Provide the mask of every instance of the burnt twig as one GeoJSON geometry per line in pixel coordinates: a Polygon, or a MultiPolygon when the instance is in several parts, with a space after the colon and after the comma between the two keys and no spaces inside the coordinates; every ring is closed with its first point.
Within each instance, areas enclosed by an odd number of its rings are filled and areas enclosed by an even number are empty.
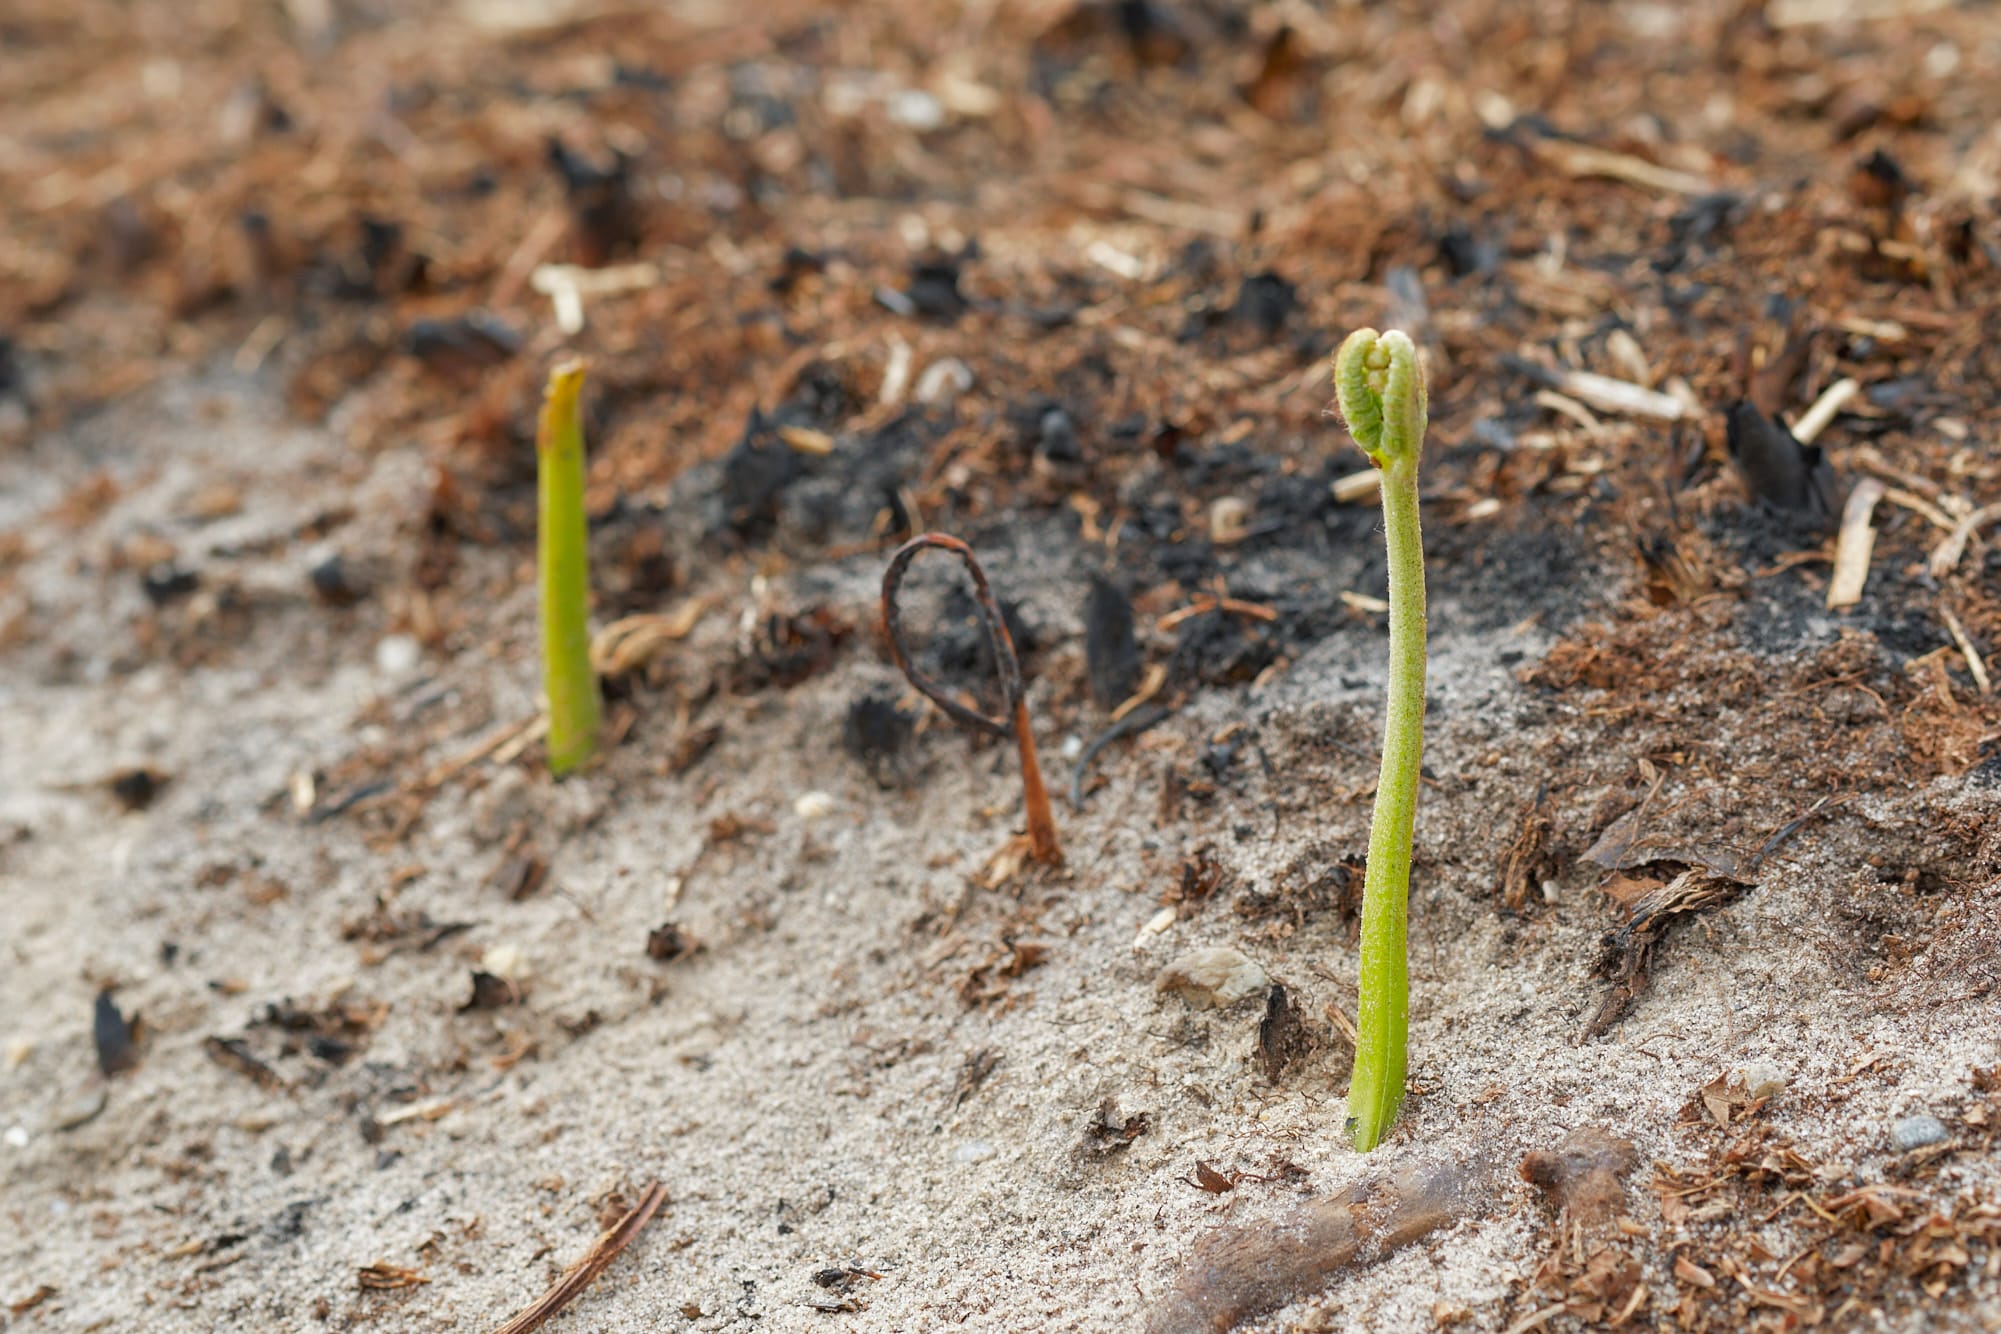
{"type": "Polygon", "coordinates": [[[909,682],[955,721],[985,733],[1016,738],[1022,768],[1026,814],[1032,857],[1043,864],[1060,864],[1062,857],[1030,727],[1018,658],[1002,612],[982,568],[965,542],[942,533],[922,533],[901,546],[893,555],[883,578],[882,617],[893,661],[909,682]],[[1004,706],[1010,715],[1004,719],[990,717],[951,698],[940,685],[917,669],[904,643],[897,594],[907,569],[919,550],[938,548],[956,555],[968,570],[975,587],[977,605],[1000,674],[1004,706]]]}
{"type": "Polygon", "coordinates": [[[641,1231],[666,1200],[667,1192],[663,1184],[655,1182],[644,1192],[635,1206],[595,1241],[585,1256],[571,1266],[544,1295],[497,1330],[494,1334],[530,1334],[573,1301],[641,1231]]]}
{"type": "Polygon", "coordinates": [[[1173,714],[1173,708],[1165,705],[1151,705],[1137,709],[1116,721],[1087,745],[1074,768],[1069,794],[1072,809],[1083,810],[1085,796],[1085,784],[1091,768],[1097,757],[1105,748],[1124,737],[1137,735],[1155,726],[1173,714]]]}

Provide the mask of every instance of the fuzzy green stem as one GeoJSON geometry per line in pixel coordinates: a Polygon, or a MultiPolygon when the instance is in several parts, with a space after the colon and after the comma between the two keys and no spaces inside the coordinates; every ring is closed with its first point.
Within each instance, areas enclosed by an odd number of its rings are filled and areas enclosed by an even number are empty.
{"type": "Polygon", "coordinates": [[[1337,355],[1336,378],[1342,412],[1358,442],[1381,469],[1381,501],[1388,556],[1390,660],[1385,740],[1370,837],[1361,929],[1356,1055],[1348,1100],[1347,1129],[1353,1146],[1365,1153],[1380,1144],[1400,1109],[1406,1076],[1408,997],[1407,940],[1408,886],[1421,767],[1426,665],[1426,627],[1423,558],[1419,513],[1418,466],[1427,415],[1425,387],[1413,344],[1403,333],[1364,330],[1350,336],[1337,355]]]}
{"type": "Polygon", "coordinates": [[[590,661],[588,537],[584,506],[585,454],[579,401],[585,365],[572,359],[551,370],[538,430],[538,556],[545,688],[551,713],[546,752],[552,774],[560,778],[589,760],[596,749],[600,726],[600,694],[590,661]]]}

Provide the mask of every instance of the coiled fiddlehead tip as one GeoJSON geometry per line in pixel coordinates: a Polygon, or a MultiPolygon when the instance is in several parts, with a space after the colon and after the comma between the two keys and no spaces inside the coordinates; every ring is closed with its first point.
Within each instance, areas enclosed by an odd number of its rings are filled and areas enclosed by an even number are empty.
{"type": "Polygon", "coordinates": [[[1349,334],[1335,355],[1334,374],[1339,410],[1355,440],[1379,467],[1405,458],[1415,462],[1428,421],[1427,393],[1416,347],[1408,335],[1397,329],[1383,334],[1367,327],[1349,334]]]}

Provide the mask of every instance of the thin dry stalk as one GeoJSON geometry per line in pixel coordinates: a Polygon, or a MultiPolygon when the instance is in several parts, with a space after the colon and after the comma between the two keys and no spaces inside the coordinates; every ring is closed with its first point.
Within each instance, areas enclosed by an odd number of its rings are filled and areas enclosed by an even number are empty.
{"type": "Polygon", "coordinates": [[[1023,776],[1024,798],[1031,854],[1038,863],[1057,866],[1063,860],[1029,722],[1018,657],[1004,617],[983,570],[967,544],[949,535],[927,532],[909,540],[894,553],[883,579],[881,602],[886,635],[894,663],[912,685],[958,723],[995,736],[1013,736],[1017,742],[1023,776]],[[956,555],[966,567],[975,585],[977,606],[999,671],[1008,720],[990,717],[960,703],[915,667],[904,641],[897,595],[908,567],[918,552],[932,547],[956,555]]]}
{"type": "Polygon", "coordinates": [[[632,1241],[667,1200],[667,1191],[663,1184],[656,1182],[647,1188],[636,1205],[613,1226],[600,1236],[585,1255],[569,1268],[545,1294],[498,1329],[494,1334],[530,1334],[570,1304],[632,1241]]]}

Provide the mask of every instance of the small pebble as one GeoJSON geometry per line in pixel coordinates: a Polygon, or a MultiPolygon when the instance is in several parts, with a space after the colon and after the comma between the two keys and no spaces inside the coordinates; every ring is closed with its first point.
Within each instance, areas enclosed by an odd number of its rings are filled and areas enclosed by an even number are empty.
{"type": "Polygon", "coordinates": [[[921,132],[936,130],[946,123],[945,109],[936,97],[924,90],[904,89],[892,93],[886,100],[885,105],[891,120],[900,126],[921,132]]]}
{"type": "Polygon", "coordinates": [[[837,808],[837,800],[831,795],[821,791],[810,791],[800,795],[794,802],[794,813],[802,819],[810,821],[818,820],[832,813],[837,808]]]}
{"type": "Polygon", "coordinates": [[[1225,496],[1213,502],[1210,509],[1209,520],[1211,541],[1217,545],[1229,545],[1242,541],[1249,533],[1251,513],[1250,503],[1241,497],[1225,496]]]}
{"type": "Polygon", "coordinates": [[[953,1160],[956,1164],[969,1165],[985,1161],[995,1156],[995,1150],[991,1142],[981,1139],[965,1141],[953,1150],[953,1160]]]}
{"type": "Polygon", "coordinates": [[[1752,1099],[1766,1099],[1773,1098],[1784,1092],[1789,1084],[1789,1079],[1774,1063],[1763,1061],[1754,1061],[1746,1064],[1740,1071],[1745,1091],[1752,1099]]]}
{"type": "Polygon", "coordinates": [[[1919,1114],[1898,1119],[1891,1126],[1890,1137],[1894,1148],[1901,1153],[1944,1142],[1949,1138],[1948,1131],[1939,1119],[1929,1114],[1919,1114]]]}
{"type": "Polygon", "coordinates": [[[27,1147],[31,1140],[30,1132],[24,1126],[18,1125],[9,1126],[1,1138],[10,1147],[18,1149],[27,1147]]]}
{"type": "Polygon", "coordinates": [[[528,967],[526,957],[520,948],[511,944],[502,943],[494,945],[486,950],[481,959],[481,970],[508,982],[519,982],[528,975],[528,967]]]}
{"type": "Polygon", "coordinates": [[[325,605],[341,608],[353,606],[366,595],[366,588],[352,573],[339,554],[335,553],[314,564],[309,572],[310,587],[325,605]]]}
{"type": "Polygon", "coordinates": [[[917,402],[927,405],[950,405],[957,397],[971,388],[974,382],[973,373],[963,360],[947,357],[931,363],[918,378],[914,392],[917,402]]]}
{"type": "Polygon", "coordinates": [[[1177,993],[1196,1008],[1227,1007],[1254,995],[1262,995],[1270,984],[1264,969],[1237,949],[1226,947],[1210,947],[1190,951],[1178,957],[1161,970],[1156,981],[1157,989],[1177,993]]]}
{"type": "Polygon", "coordinates": [[[406,675],[416,668],[421,658],[421,645],[413,636],[393,634],[383,637],[375,647],[375,660],[377,668],[385,675],[396,676],[406,675]]]}

